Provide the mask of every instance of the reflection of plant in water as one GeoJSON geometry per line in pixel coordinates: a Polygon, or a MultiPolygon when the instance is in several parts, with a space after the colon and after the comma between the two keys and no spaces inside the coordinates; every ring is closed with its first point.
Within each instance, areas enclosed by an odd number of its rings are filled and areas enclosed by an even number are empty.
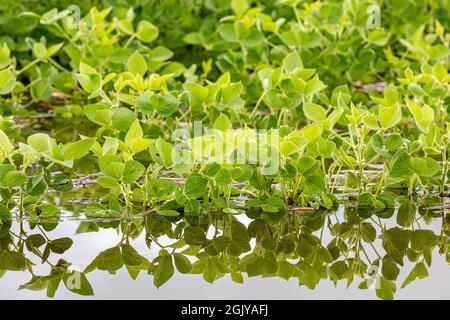
{"type": "Polygon", "coordinates": [[[63,254],[73,245],[70,238],[49,239],[45,232],[55,229],[56,224],[30,224],[38,233],[27,234],[20,225],[20,231],[16,233],[10,230],[10,225],[2,225],[0,239],[0,272],[28,270],[32,276],[31,280],[19,288],[34,290],[47,290],[47,295],[53,297],[61,281],[70,290],[78,294],[89,295],[94,293],[85,275],[97,269],[107,271],[112,274],[125,267],[132,279],[136,279],[141,271],[152,275],[154,285],[159,288],[172,277],[176,270],[182,274],[201,274],[206,281],[211,283],[228,274],[236,283],[244,283],[244,276],[278,277],[288,280],[296,277],[299,284],[314,289],[321,280],[330,280],[335,284],[342,279],[349,286],[359,278],[359,289],[374,288],[378,297],[391,300],[397,290],[400,272],[407,261],[415,264],[401,284],[402,289],[412,281],[427,277],[432,255],[435,249],[449,261],[449,225],[448,214],[421,210],[407,203],[397,210],[369,211],[361,207],[349,207],[341,214],[318,211],[301,214],[267,213],[249,210],[246,215],[252,220],[247,224],[241,223],[241,216],[217,212],[198,216],[172,216],[150,215],[129,220],[103,221],[85,221],[80,223],[77,233],[98,232],[102,229],[115,228],[121,233],[121,240],[116,245],[101,252],[83,271],[70,271],[70,263],[60,258],[56,264],[50,262],[51,255],[63,254]],[[32,261],[28,258],[28,253],[37,257],[51,268],[49,275],[41,276],[34,274],[32,261]],[[145,252],[138,252],[132,244],[143,237],[149,250],[158,250],[158,256],[151,260],[145,252]],[[424,228],[424,224],[443,219],[440,234],[424,228]],[[398,225],[388,228],[390,219],[394,214],[398,225]]]}
{"type": "Polygon", "coordinates": [[[66,237],[55,239],[50,239],[45,233],[56,228],[57,223],[49,223],[35,224],[30,222],[31,229],[37,229],[37,233],[29,234],[24,231],[21,222],[18,234],[10,230],[11,224],[6,224],[0,225],[0,274],[3,275],[7,270],[12,271],[28,271],[32,277],[28,282],[20,286],[19,289],[26,289],[36,291],[47,289],[47,297],[53,297],[62,282],[67,289],[75,293],[82,295],[93,295],[93,290],[86,277],[82,272],[70,269],[71,264],[63,259],[59,259],[56,264],[49,261],[51,253],[60,255],[65,253],[71,247],[73,243],[72,239],[66,237]],[[25,252],[40,259],[42,264],[47,263],[50,267],[50,273],[44,276],[35,274],[33,270],[34,263],[30,259],[26,257],[25,252]]]}

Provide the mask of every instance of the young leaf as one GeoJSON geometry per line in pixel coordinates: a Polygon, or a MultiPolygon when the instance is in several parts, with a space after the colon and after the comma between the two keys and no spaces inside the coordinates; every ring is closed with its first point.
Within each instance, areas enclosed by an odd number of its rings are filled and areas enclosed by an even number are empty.
{"type": "Polygon", "coordinates": [[[388,129],[396,125],[401,120],[402,116],[401,108],[399,104],[395,104],[395,105],[388,107],[387,107],[380,109],[379,115],[380,123],[383,129],[388,129]]]}
{"type": "Polygon", "coordinates": [[[232,125],[229,119],[225,114],[221,113],[217,118],[214,123],[214,129],[225,131],[229,129],[231,129],[232,125]]]}
{"type": "Polygon", "coordinates": [[[13,147],[13,146],[10,140],[3,130],[0,129],[0,150],[8,154],[12,151],[13,147]]]}
{"type": "Polygon", "coordinates": [[[144,21],[140,21],[137,27],[136,34],[139,40],[140,40],[147,43],[154,41],[158,36],[159,32],[158,28],[151,23],[143,20],[144,21]]]}
{"type": "Polygon", "coordinates": [[[143,132],[139,122],[140,121],[136,119],[131,125],[125,137],[125,142],[127,146],[131,149],[133,145],[133,142],[136,140],[142,139],[143,135],[143,132]]]}
{"type": "Polygon", "coordinates": [[[78,141],[69,144],[65,147],[64,152],[64,160],[77,159],[78,159],[86,155],[89,151],[90,147],[94,144],[95,140],[96,139],[92,139],[86,138],[88,139],[82,139],[78,141]]]}
{"type": "Polygon", "coordinates": [[[127,66],[128,70],[129,71],[135,74],[139,74],[142,76],[144,76],[148,69],[147,63],[146,62],[144,58],[139,52],[135,51],[130,57],[127,62],[127,66]]]}
{"type": "Polygon", "coordinates": [[[326,118],[326,112],[323,108],[323,107],[317,104],[309,102],[306,102],[303,106],[303,110],[304,112],[306,117],[311,120],[317,122],[324,121],[326,118]]]}

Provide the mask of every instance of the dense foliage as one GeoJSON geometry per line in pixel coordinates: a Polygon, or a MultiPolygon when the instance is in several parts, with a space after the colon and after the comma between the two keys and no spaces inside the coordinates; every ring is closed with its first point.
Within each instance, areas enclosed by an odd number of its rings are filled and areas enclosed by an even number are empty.
{"type": "MultiPolygon", "coordinates": [[[[194,1],[105,1],[83,1],[75,7],[68,1],[32,2],[2,1],[0,27],[0,221],[5,224],[16,216],[36,222],[60,218],[61,209],[46,197],[49,191],[68,192],[78,185],[79,174],[94,177],[98,186],[97,198],[82,209],[88,218],[114,218],[152,211],[168,219],[189,219],[216,211],[232,214],[250,210],[266,214],[294,212],[299,207],[332,209],[349,200],[367,214],[385,218],[384,213],[413,199],[418,206],[443,205],[448,195],[450,130],[449,126],[450,90],[449,60],[450,52],[450,0],[404,1],[299,1],[198,0],[194,1]],[[77,137],[61,137],[50,131],[27,128],[28,120],[50,115],[59,126],[77,123],[77,137]],[[213,130],[196,132],[196,123],[213,130]]],[[[448,256],[448,241],[443,247],[448,256]]]]}

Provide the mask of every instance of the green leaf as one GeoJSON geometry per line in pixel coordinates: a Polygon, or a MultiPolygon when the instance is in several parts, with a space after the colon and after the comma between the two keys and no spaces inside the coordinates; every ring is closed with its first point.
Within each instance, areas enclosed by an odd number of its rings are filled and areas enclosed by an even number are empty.
{"type": "Polygon", "coordinates": [[[158,36],[159,32],[158,28],[151,23],[147,21],[143,20],[144,21],[140,21],[137,27],[136,34],[139,40],[140,40],[147,43],[154,41],[158,36]]]}
{"type": "Polygon", "coordinates": [[[16,170],[16,166],[11,164],[0,164],[0,180],[2,183],[8,173],[16,170]]]}
{"type": "Polygon", "coordinates": [[[231,129],[232,125],[229,119],[225,114],[221,113],[217,118],[214,123],[214,129],[225,131],[229,129],[231,129]]]}
{"type": "Polygon", "coordinates": [[[227,185],[231,183],[231,178],[229,170],[222,168],[216,173],[215,178],[215,182],[219,185],[227,185]]]}
{"type": "Polygon", "coordinates": [[[201,204],[199,200],[195,199],[188,199],[186,202],[184,209],[185,214],[188,215],[199,215],[201,207],[201,204]]]}
{"type": "Polygon", "coordinates": [[[101,176],[96,179],[96,182],[103,187],[110,189],[111,188],[119,188],[119,182],[115,178],[108,176],[101,176]]]}
{"type": "Polygon", "coordinates": [[[139,74],[142,76],[144,76],[148,69],[147,63],[142,55],[137,51],[135,51],[130,57],[127,62],[127,69],[134,74],[139,74]]]}
{"type": "Polygon", "coordinates": [[[136,119],[131,125],[125,137],[125,142],[127,146],[131,149],[133,145],[133,142],[136,140],[142,139],[143,135],[143,132],[139,122],[140,121],[136,119]]]}
{"type": "Polygon", "coordinates": [[[117,110],[112,117],[112,124],[116,129],[121,130],[128,130],[132,124],[136,119],[136,113],[131,110],[127,108],[122,107],[117,109],[117,110]]]}
{"type": "Polygon", "coordinates": [[[99,167],[102,172],[103,172],[107,171],[111,163],[117,162],[120,163],[122,162],[121,158],[119,156],[107,154],[100,157],[98,160],[99,167]]]}
{"type": "Polygon", "coordinates": [[[2,269],[4,269],[12,271],[20,271],[25,270],[27,260],[23,254],[18,252],[6,250],[6,251],[1,250],[3,251],[0,251],[0,264],[2,269]]]}
{"type": "Polygon", "coordinates": [[[302,69],[303,69],[303,63],[301,58],[299,54],[295,51],[290,53],[284,58],[282,63],[284,71],[289,74],[294,74],[298,71],[302,69]]]}
{"type": "Polygon", "coordinates": [[[125,166],[123,172],[123,181],[126,183],[133,183],[135,182],[141,177],[145,170],[145,167],[140,163],[134,160],[130,160],[126,162],[125,161],[125,166]]]}
{"type": "Polygon", "coordinates": [[[40,234],[32,234],[27,237],[26,244],[27,248],[31,251],[34,248],[38,248],[40,247],[47,242],[45,238],[40,234]]]}
{"type": "Polygon", "coordinates": [[[305,114],[306,117],[311,120],[317,122],[324,121],[326,118],[326,113],[325,109],[321,106],[317,104],[309,102],[306,102],[303,106],[303,110],[305,114]]]}
{"type": "Polygon", "coordinates": [[[0,224],[2,224],[7,223],[12,221],[12,216],[10,211],[5,205],[0,203],[0,224]]]}
{"type": "Polygon", "coordinates": [[[396,227],[387,230],[383,235],[383,247],[388,255],[395,261],[399,264],[403,266],[403,258],[405,254],[405,250],[407,249],[410,239],[410,235],[409,230],[404,230],[396,227]]]}
{"type": "Polygon", "coordinates": [[[170,143],[167,142],[160,138],[158,138],[153,145],[150,145],[150,149],[149,150],[152,157],[158,163],[166,168],[172,167],[174,163],[175,154],[174,150],[174,146],[170,143]]]}
{"type": "Polygon", "coordinates": [[[148,192],[151,197],[153,197],[157,198],[158,197],[171,196],[175,190],[177,186],[178,185],[174,182],[161,179],[155,179],[157,180],[153,180],[148,183],[148,192]]]}
{"type": "Polygon", "coordinates": [[[22,185],[26,180],[26,176],[23,172],[15,170],[11,171],[9,171],[5,176],[3,180],[3,183],[8,187],[14,187],[22,185]]]}
{"type": "Polygon", "coordinates": [[[51,187],[58,191],[61,191],[66,192],[72,190],[73,186],[72,180],[70,180],[70,178],[65,175],[56,175],[51,183],[51,187]]]}
{"type": "Polygon", "coordinates": [[[25,189],[28,194],[32,196],[38,196],[42,195],[45,191],[47,187],[47,185],[45,181],[43,174],[35,176],[30,177],[26,185],[25,189]]]}
{"type": "Polygon", "coordinates": [[[301,132],[304,137],[310,141],[314,141],[316,139],[321,136],[322,132],[322,128],[319,124],[315,123],[313,123],[302,128],[301,132]]]}
{"type": "Polygon", "coordinates": [[[435,175],[440,171],[441,167],[439,163],[435,160],[427,157],[419,157],[421,158],[416,157],[411,159],[411,164],[414,171],[416,173],[420,176],[425,177],[431,177],[435,175]]]}
{"type": "Polygon", "coordinates": [[[194,173],[190,175],[186,181],[185,186],[185,192],[188,197],[192,198],[196,198],[202,196],[200,195],[204,195],[207,190],[208,186],[208,180],[204,178],[199,174],[198,173],[194,173]]]}
{"type": "Polygon", "coordinates": [[[8,154],[12,151],[13,147],[13,146],[10,140],[3,130],[0,129],[0,150],[6,152],[6,154],[8,154]]]}
{"type": "Polygon", "coordinates": [[[415,266],[404,281],[401,286],[401,288],[404,288],[412,282],[418,278],[421,279],[427,278],[429,274],[424,263],[420,262],[415,265],[415,266]]]}
{"type": "Polygon", "coordinates": [[[46,58],[47,56],[47,49],[43,43],[39,42],[35,42],[33,45],[32,50],[33,54],[37,59],[42,60],[46,58]]]}
{"type": "Polygon", "coordinates": [[[168,209],[163,209],[165,210],[159,210],[157,211],[159,215],[166,216],[178,216],[181,214],[177,211],[168,209]]]}
{"type": "Polygon", "coordinates": [[[50,151],[50,146],[51,146],[50,142],[50,138],[47,134],[41,133],[35,133],[37,134],[30,135],[27,139],[28,144],[37,152],[40,153],[46,153],[50,151]]]}
{"type": "Polygon", "coordinates": [[[16,81],[13,73],[11,69],[7,68],[8,69],[1,70],[0,73],[0,95],[5,95],[11,92],[14,88],[16,84],[16,81]]]}
{"type": "Polygon", "coordinates": [[[390,162],[390,168],[389,172],[392,177],[397,177],[410,176],[413,172],[411,165],[411,159],[409,155],[407,154],[406,149],[401,149],[393,156],[390,162]]]}
{"type": "Polygon", "coordinates": [[[44,204],[41,212],[40,217],[49,218],[56,218],[60,217],[61,213],[60,209],[56,206],[52,204],[44,204]]]}
{"type": "Polygon", "coordinates": [[[97,124],[104,126],[108,126],[111,120],[112,116],[112,112],[111,107],[109,104],[102,102],[99,103],[86,105],[83,109],[86,116],[89,120],[97,124]]]}
{"type": "Polygon", "coordinates": [[[388,129],[396,125],[400,121],[402,117],[402,113],[400,105],[396,104],[395,105],[388,107],[387,107],[380,109],[379,115],[380,123],[383,129],[388,129]]]}
{"type": "Polygon", "coordinates": [[[86,155],[89,151],[90,147],[94,144],[95,140],[96,139],[83,139],[69,144],[65,147],[64,152],[64,160],[77,159],[78,159],[86,155]]]}
{"type": "Polygon", "coordinates": [[[104,173],[105,173],[110,176],[117,179],[117,180],[121,180],[122,179],[125,168],[125,164],[120,162],[111,162],[108,167],[104,168],[104,173]]]}
{"type": "Polygon", "coordinates": [[[239,17],[243,16],[244,13],[248,10],[249,6],[247,0],[232,0],[231,2],[231,6],[236,15],[239,17]]]}

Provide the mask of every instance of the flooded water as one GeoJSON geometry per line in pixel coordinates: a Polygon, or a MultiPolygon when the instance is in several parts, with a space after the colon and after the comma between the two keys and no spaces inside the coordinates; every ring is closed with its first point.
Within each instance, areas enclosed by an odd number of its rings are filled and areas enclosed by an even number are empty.
{"type": "Polygon", "coordinates": [[[199,216],[165,217],[150,214],[119,220],[89,220],[81,213],[70,217],[67,213],[62,221],[18,221],[0,226],[0,299],[93,299],[370,299],[389,298],[391,293],[395,299],[450,299],[450,293],[447,288],[450,282],[449,253],[449,214],[442,208],[432,211],[419,210],[412,204],[388,212],[373,212],[342,206],[336,211],[291,212],[267,214],[251,212],[237,214],[207,213],[199,216]],[[402,288],[408,276],[412,281],[402,288]]]}

